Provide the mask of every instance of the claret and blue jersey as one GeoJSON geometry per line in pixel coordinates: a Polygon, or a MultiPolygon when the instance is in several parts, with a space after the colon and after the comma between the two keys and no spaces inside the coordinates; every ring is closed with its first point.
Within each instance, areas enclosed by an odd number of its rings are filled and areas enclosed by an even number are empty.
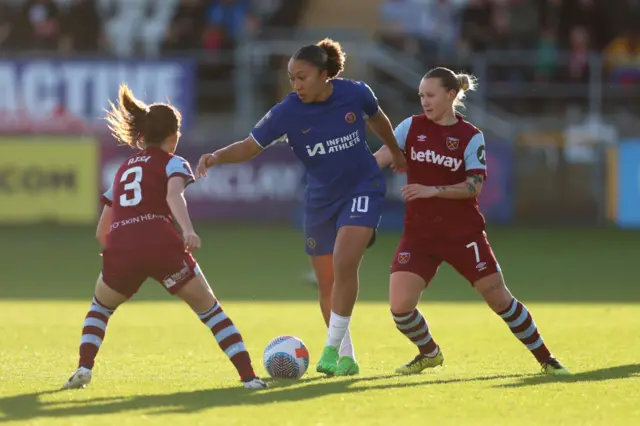
{"type": "Polygon", "coordinates": [[[332,253],[337,230],[343,225],[367,226],[375,229],[379,222],[386,189],[384,177],[366,142],[366,119],[376,114],[379,108],[375,95],[365,83],[343,79],[333,79],[333,93],[325,102],[303,103],[295,93],[289,94],[283,101],[272,108],[252,130],[251,137],[264,149],[277,142],[287,142],[306,169],[305,214],[305,226],[308,253],[318,255],[332,253]]]}

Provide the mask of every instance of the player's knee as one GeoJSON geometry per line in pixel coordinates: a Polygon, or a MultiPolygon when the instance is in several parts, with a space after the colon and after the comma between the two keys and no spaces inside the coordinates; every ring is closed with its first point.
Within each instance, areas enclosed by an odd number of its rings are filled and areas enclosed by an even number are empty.
{"type": "Polygon", "coordinates": [[[389,292],[389,301],[392,312],[397,313],[401,313],[413,311],[417,305],[424,288],[424,282],[421,278],[414,274],[402,272],[392,274],[389,292]]]}
{"type": "Polygon", "coordinates": [[[334,270],[336,278],[340,279],[357,277],[361,256],[349,255],[351,256],[336,256],[334,259],[334,270]]]}
{"type": "Polygon", "coordinates": [[[390,297],[390,308],[393,313],[401,313],[410,312],[414,310],[417,306],[417,300],[409,294],[401,294],[397,293],[390,297]]]}
{"type": "Polygon", "coordinates": [[[184,301],[196,312],[203,312],[210,308],[216,300],[212,290],[202,275],[198,275],[190,280],[175,293],[175,295],[184,301]]]}
{"type": "Polygon", "coordinates": [[[104,282],[101,276],[97,282],[94,294],[97,300],[99,300],[101,304],[110,309],[116,309],[120,305],[125,302],[130,298],[125,295],[120,293],[112,288],[104,282]]]}
{"type": "Polygon", "coordinates": [[[488,305],[496,312],[500,312],[508,308],[513,298],[509,290],[508,290],[500,273],[496,273],[483,278],[477,281],[474,286],[476,289],[482,296],[488,305]]]}

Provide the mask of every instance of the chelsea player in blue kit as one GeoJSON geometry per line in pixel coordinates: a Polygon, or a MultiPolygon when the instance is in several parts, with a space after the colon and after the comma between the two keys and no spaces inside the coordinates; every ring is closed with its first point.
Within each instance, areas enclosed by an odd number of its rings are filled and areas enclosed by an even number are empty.
{"type": "Polygon", "coordinates": [[[317,371],[329,375],[353,375],[359,372],[348,330],[350,319],[358,294],[358,269],[365,251],[373,242],[381,216],[386,188],[383,175],[365,140],[366,125],[381,138],[392,154],[394,170],[401,171],[406,167],[406,160],[396,141],[391,123],[379,106],[375,96],[366,83],[336,78],[344,68],[345,56],[338,43],[327,39],[316,44],[302,47],[292,57],[288,65],[289,79],[294,90],[280,103],[276,105],[260,120],[246,139],[201,157],[196,174],[200,178],[206,175],[206,169],[215,165],[248,161],[274,143],[287,142],[306,168],[306,187],[304,199],[306,251],[310,256],[318,281],[320,305],[326,323],[329,328],[325,347],[317,365],[317,371]]]}

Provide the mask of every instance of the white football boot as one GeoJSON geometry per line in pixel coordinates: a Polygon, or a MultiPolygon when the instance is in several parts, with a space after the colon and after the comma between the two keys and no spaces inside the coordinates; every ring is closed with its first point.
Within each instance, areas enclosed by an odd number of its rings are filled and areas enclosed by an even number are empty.
{"type": "Polygon", "coordinates": [[[84,388],[90,383],[92,376],[92,370],[84,367],[79,367],[76,371],[67,381],[64,385],[62,389],[79,389],[84,388]]]}
{"type": "Polygon", "coordinates": [[[244,388],[249,389],[264,389],[268,388],[268,387],[267,383],[263,380],[257,377],[256,377],[251,380],[246,382],[243,382],[244,388]]]}

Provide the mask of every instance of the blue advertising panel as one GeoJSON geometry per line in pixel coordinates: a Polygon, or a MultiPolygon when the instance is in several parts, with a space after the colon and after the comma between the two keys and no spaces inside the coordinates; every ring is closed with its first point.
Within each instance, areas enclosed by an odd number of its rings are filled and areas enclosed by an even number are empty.
{"type": "Polygon", "coordinates": [[[514,212],[514,164],[513,145],[506,142],[495,140],[487,140],[487,168],[488,178],[484,184],[479,200],[480,209],[488,223],[507,223],[513,220],[514,212]]]}
{"type": "Polygon", "coordinates": [[[94,123],[104,117],[104,110],[108,108],[108,100],[116,102],[118,89],[121,83],[127,83],[138,98],[148,103],[157,102],[170,102],[181,110],[185,129],[188,129],[193,121],[195,102],[194,96],[195,66],[193,62],[188,60],[101,60],[21,59],[13,60],[1,59],[0,65],[0,129],[18,121],[33,123],[43,122],[62,115],[75,118],[89,124],[94,123]]]}
{"type": "Polygon", "coordinates": [[[621,142],[618,148],[618,162],[617,179],[618,187],[617,192],[618,196],[617,201],[617,224],[624,228],[640,227],[640,140],[629,140],[621,142]]]}

